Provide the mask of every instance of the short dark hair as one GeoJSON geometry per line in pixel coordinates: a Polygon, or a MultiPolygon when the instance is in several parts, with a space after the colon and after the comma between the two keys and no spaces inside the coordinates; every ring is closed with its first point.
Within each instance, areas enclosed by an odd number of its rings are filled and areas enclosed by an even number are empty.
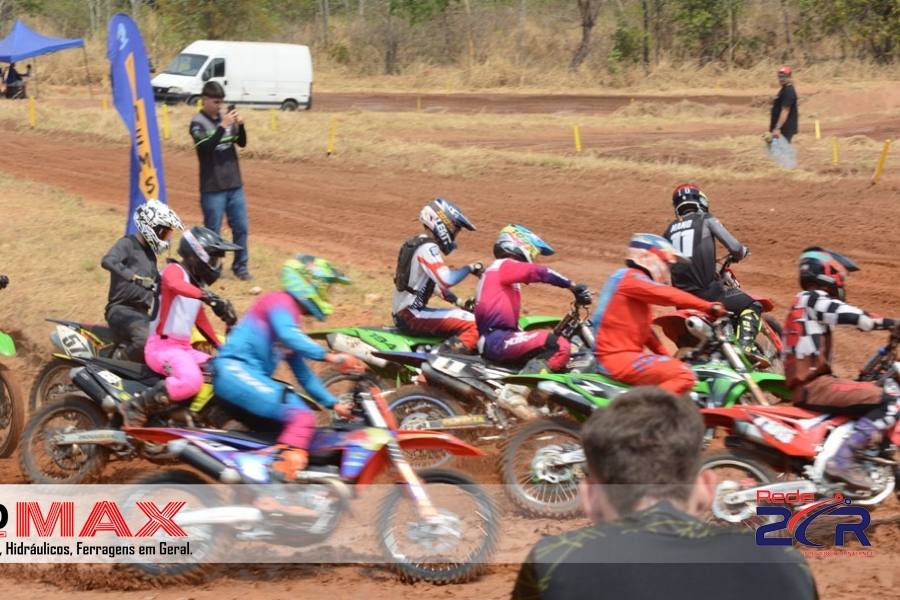
{"type": "Polygon", "coordinates": [[[590,474],[595,481],[604,486],[604,493],[618,513],[623,516],[633,511],[636,505],[644,498],[669,499],[684,502],[690,498],[701,464],[701,456],[705,427],[698,407],[687,397],[679,397],[657,386],[639,386],[621,394],[604,409],[597,409],[583,426],[582,439],[590,474]]]}
{"type": "Polygon", "coordinates": [[[202,89],[202,96],[218,99],[223,99],[225,96],[225,92],[221,85],[217,82],[213,81],[210,81],[205,83],[202,89]]]}

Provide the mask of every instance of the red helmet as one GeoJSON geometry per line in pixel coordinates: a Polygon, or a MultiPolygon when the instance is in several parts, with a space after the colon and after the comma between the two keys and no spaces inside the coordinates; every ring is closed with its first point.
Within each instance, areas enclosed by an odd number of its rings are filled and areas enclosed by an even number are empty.
{"type": "Polygon", "coordinates": [[[789,77],[792,75],[792,71],[790,67],[785,65],[778,69],[778,75],[783,75],[789,77]]]}
{"type": "Polygon", "coordinates": [[[804,249],[801,255],[799,265],[800,285],[804,290],[812,288],[821,289],[825,291],[831,296],[844,302],[845,296],[845,286],[848,273],[860,270],[857,264],[838,252],[815,246],[804,249]]]}

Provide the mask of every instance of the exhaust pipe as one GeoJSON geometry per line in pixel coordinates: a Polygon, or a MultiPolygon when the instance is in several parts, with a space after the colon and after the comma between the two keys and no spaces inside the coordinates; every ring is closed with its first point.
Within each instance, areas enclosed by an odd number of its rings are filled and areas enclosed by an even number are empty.
{"type": "Polygon", "coordinates": [[[438,372],[428,363],[422,363],[421,370],[428,382],[445,388],[452,393],[458,394],[466,398],[472,398],[474,394],[473,388],[467,384],[438,372]]]}
{"type": "Polygon", "coordinates": [[[229,467],[220,461],[207,454],[184,438],[171,441],[167,444],[169,451],[187,464],[199,470],[205,474],[223,483],[250,483],[236,469],[229,467]]]}

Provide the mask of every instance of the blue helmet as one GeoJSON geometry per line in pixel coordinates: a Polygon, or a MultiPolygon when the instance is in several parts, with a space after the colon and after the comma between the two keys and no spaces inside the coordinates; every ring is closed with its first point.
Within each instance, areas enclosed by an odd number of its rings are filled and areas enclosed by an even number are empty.
{"type": "Polygon", "coordinates": [[[348,285],[353,281],[344,275],[325,259],[299,253],[295,259],[290,259],[284,263],[281,276],[281,288],[291,294],[298,303],[310,314],[320,321],[324,321],[326,317],[334,312],[334,308],[330,301],[327,292],[328,287],[334,283],[348,285]]]}
{"type": "Polygon", "coordinates": [[[493,250],[495,258],[500,258],[507,256],[520,261],[532,263],[539,255],[548,256],[554,254],[554,250],[540,238],[528,229],[520,225],[514,224],[509,224],[501,230],[493,250]]]}
{"type": "Polygon", "coordinates": [[[425,206],[421,211],[419,217],[420,222],[432,233],[442,253],[448,255],[458,247],[454,239],[462,227],[472,231],[476,230],[475,226],[470,222],[459,208],[449,201],[443,198],[437,198],[425,206]]]}

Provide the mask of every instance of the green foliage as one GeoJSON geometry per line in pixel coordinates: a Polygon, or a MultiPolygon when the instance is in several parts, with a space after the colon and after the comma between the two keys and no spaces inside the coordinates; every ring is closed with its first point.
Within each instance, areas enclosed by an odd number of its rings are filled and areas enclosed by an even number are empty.
{"type": "Polygon", "coordinates": [[[231,0],[224,2],[217,0],[157,0],[157,12],[162,21],[179,33],[185,42],[196,39],[229,40],[254,40],[263,39],[275,31],[275,26],[266,8],[266,4],[253,0],[231,0]]]}
{"type": "Polygon", "coordinates": [[[817,41],[826,36],[835,36],[855,50],[858,56],[871,58],[878,62],[890,62],[900,55],[900,47],[894,42],[900,35],[900,4],[895,0],[800,0],[801,24],[798,33],[802,38],[811,41],[817,41]]]}
{"type": "Polygon", "coordinates": [[[613,34],[613,48],[608,58],[608,62],[629,62],[638,63],[642,58],[644,39],[645,41],[645,33],[642,29],[635,27],[629,27],[625,21],[619,21],[617,28],[613,34]]]}

